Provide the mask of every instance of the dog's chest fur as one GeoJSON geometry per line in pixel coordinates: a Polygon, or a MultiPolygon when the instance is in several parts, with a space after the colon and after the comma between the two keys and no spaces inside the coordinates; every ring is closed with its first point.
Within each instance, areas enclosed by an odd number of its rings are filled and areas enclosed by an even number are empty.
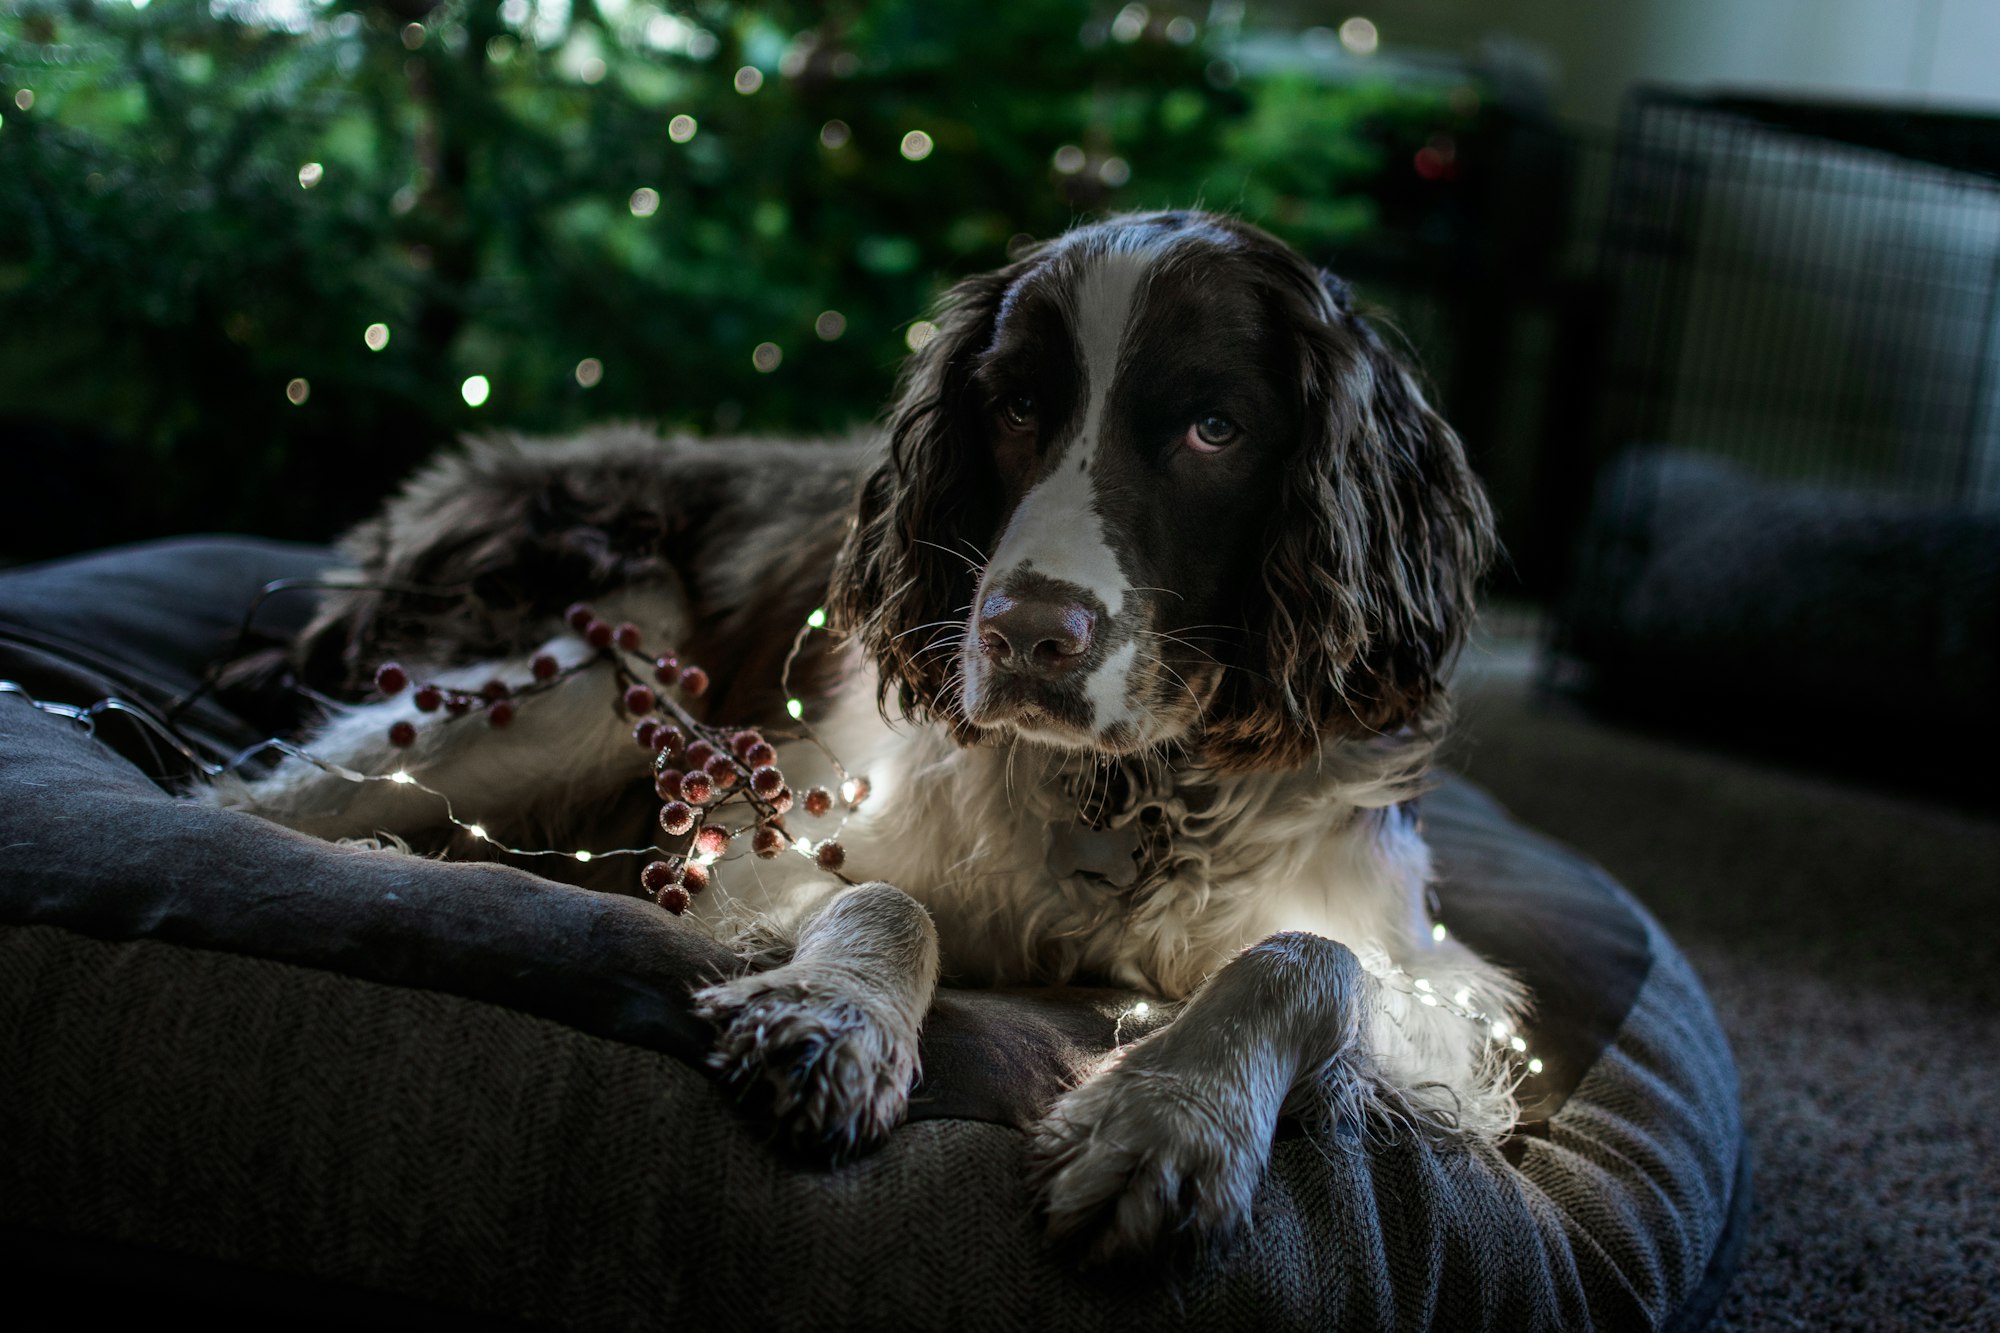
{"type": "MultiPolygon", "coordinates": [[[[875,708],[873,682],[863,670],[808,716],[818,736],[852,775],[867,776],[871,793],[838,832],[851,879],[889,881],[926,905],[938,927],[947,977],[966,984],[1007,984],[1096,979],[1182,996],[1235,953],[1277,931],[1297,929],[1392,952],[1422,931],[1420,886],[1429,868],[1421,839],[1394,801],[1400,786],[1387,777],[1330,783],[1322,773],[1222,776],[1137,763],[1117,772],[1030,746],[961,748],[942,727],[885,723],[875,708]]],[[[708,908],[784,915],[811,901],[825,881],[801,858],[786,856],[773,863],[743,859],[723,868],[727,893],[708,908]]],[[[838,780],[821,751],[807,740],[781,746],[781,763],[795,785],[838,780]]],[[[826,836],[831,819],[800,824],[807,837],[826,836]]]]}

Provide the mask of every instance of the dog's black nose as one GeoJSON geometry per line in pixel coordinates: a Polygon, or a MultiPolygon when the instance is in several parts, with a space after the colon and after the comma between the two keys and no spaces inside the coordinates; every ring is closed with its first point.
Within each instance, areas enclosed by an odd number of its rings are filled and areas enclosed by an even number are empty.
{"type": "Polygon", "coordinates": [[[981,605],[978,624],[978,640],[985,655],[998,668],[1030,674],[1054,676],[1081,663],[1091,647],[1097,616],[1083,605],[1068,601],[1012,595],[995,591],[981,605]]]}

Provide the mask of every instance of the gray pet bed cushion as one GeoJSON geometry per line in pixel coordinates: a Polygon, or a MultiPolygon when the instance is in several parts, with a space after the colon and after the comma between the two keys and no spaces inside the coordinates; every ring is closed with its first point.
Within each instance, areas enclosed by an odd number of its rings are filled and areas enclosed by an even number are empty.
{"type": "MultiPolygon", "coordinates": [[[[58,1293],[72,1312],[241,1314],[302,1324],[1013,1328],[1693,1328],[1707,1321],[1731,1267],[1748,1198],[1734,1068],[1705,996],[1660,927],[1599,870],[1519,828],[1469,785],[1448,781],[1424,803],[1451,928],[1528,980],[1540,1008],[1529,1038],[1547,1068],[1523,1088],[1528,1119],[1500,1148],[1433,1148],[1350,1124],[1283,1132],[1249,1232],[1223,1252],[1172,1273],[1075,1274],[1045,1252],[1023,1178],[1023,1124],[1110,1046],[1122,992],[946,990],[927,1026],[912,1119],[880,1153],[833,1172],[784,1161],[700,1069],[707,1032],[686,1010],[689,989],[732,965],[720,948],[641,900],[591,894],[503,866],[450,864],[328,846],[248,817],[175,801],[154,781],[176,758],[115,717],[97,736],[0,693],[0,1249],[19,1300],[58,1293]]],[[[0,673],[43,698],[85,703],[112,694],[160,709],[192,690],[266,580],[323,569],[323,551],[210,539],[140,547],[0,575],[0,673]]],[[[180,720],[206,742],[242,746],[284,721],[282,696],[203,697],[180,720]]],[[[259,627],[282,636],[305,608],[297,593],[268,602],[259,627]]]]}

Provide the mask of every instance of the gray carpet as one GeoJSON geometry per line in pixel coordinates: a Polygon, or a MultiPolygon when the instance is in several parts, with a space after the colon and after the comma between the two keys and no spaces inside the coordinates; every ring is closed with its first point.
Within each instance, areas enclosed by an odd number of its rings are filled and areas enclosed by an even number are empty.
{"type": "MultiPolygon", "coordinates": [[[[1756,1201],[1743,1263],[1714,1327],[1719,1330],[2000,1329],[2000,824],[1762,764],[1621,731],[1533,699],[1519,645],[1484,643],[1467,657],[1454,762],[1526,821],[1593,857],[1623,882],[1673,931],[1707,984],[1737,1054],[1756,1166],[1756,1201]]],[[[1995,782],[1992,759],[1968,761],[1965,782],[1995,782]]]]}

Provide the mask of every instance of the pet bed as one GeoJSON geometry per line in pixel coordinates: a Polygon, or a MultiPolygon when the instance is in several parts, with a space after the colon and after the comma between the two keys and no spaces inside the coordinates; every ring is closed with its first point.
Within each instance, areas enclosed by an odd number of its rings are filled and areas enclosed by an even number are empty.
{"type": "MultiPolygon", "coordinates": [[[[12,693],[0,693],[0,1228],[16,1309],[59,1299],[67,1317],[180,1314],[316,1325],[794,1328],[1698,1328],[1713,1314],[1740,1243],[1749,1190],[1732,1059],[1697,979],[1655,921],[1596,867],[1516,826],[1475,788],[1447,779],[1423,802],[1449,928],[1525,977],[1537,999],[1523,1125],[1498,1148],[1436,1147],[1357,1124],[1282,1129],[1250,1229],[1225,1249],[1167,1272],[1076,1272],[1045,1251],[1024,1178],[1024,1123],[1106,1050],[1136,996],[1112,991],[943,991],[927,1025],[911,1119],[881,1152],[834,1171],[787,1162],[701,1068],[708,1031],[688,1012],[690,987],[732,965],[725,951],[645,901],[571,889],[503,864],[449,864],[320,843],[254,818],[173,799],[150,777],[174,771],[174,751],[116,713],[100,715],[96,736],[12,693]]],[[[319,549],[222,538],[142,545],[0,574],[0,675],[40,700],[85,704],[111,695],[160,710],[191,694],[267,581],[322,572],[331,558],[319,549]]],[[[249,745],[286,721],[281,696],[201,696],[179,714],[182,730],[220,746],[249,745]]],[[[298,625],[310,594],[285,592],[264,602],[257,630],[280,637],[298,625]]]]}

